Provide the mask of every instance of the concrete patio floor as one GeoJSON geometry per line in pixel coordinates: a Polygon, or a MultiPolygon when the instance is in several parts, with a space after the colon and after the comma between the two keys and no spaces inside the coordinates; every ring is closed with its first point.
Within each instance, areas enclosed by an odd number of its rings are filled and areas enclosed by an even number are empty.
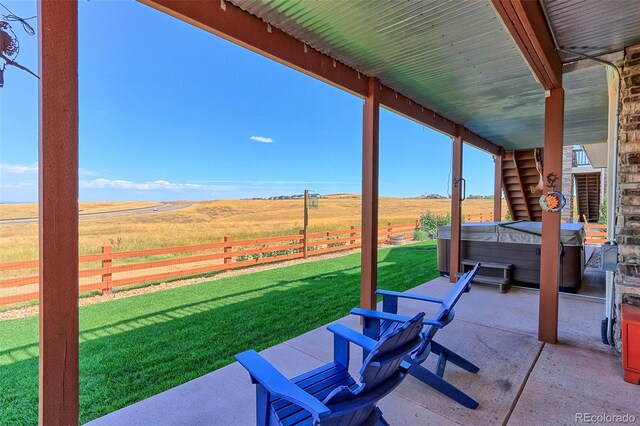
{"type": "MultiPolygon", "coordinates": [[[[576,413],[632,415],[640,422],[640,387],[623,381],[621,363],[610,348],[600,343],[599,324],[604,315],[604,300],[570,295],[560,295],[559,345],[542,344],[537,339],[538,291],[514,287],[506,294],[500,294],[495,287],[475,285],[471,292],[463,296],[456,309],[456,319],[436,336],[437,341],[468,358],[481,368],[478,374],[468,373],[449,363],[444,377],[479,401],[481,406],[475,410],[469,410],[409,377],[390,395],[380,402],[380,406],[388,422],[393,425],[503,424],[518,425],[575,424],[576,413]]],[[[236,363],[93,421],[89,425],[255,425],[255,390],[246,371],[236,363]]],[[[323,327],[266,350],[261,353],[288,377],[295,376],[332,360],[332,335],[323,327]]],[[[440,278],[414,288],[414,292],[440,296],[446,293],[450,285],[446,279],[440,278]]],[[[402,301],[401,313],[412,314],[425,307],[416,301],[402,301]]],[[[361,360],[361,350],[353,350],[351,371],[357,375],[361,360]]],[[[355,329],[360,329],[358,317],[346,317],[337,321],[355,329]]]]}

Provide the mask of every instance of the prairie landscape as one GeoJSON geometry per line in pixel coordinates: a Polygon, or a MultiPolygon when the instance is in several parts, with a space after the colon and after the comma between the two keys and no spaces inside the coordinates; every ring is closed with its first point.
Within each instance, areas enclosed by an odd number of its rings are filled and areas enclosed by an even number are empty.
{"type": "MultiPolygon", "coordinates": [[[[144,202],[110,202],[80,203],[80,254],[98,253],[103,245],[112,245],[114,251],[135,250],[207,243],[221,241],[225,235],[231,235],[234,240],[282,235],[295,234],[303,227],[303,199],[291,199],[287,200],[228,200],[193,202],[171,202],[175,209],[170,211],[161,211],[166,203],[144,202]],[[123,215],[123,213],[109,215],[104,213],[144,208],[144,213],[123,215]],[[92,217],[82,217],[87,214],[92,217]]],[[[0,228],[0,262],[36,259],[38,255],[38,226],[36,221],[16,223],[6,219],[37,218],[37,204],[2,204],[0,210],[0,228]]],[[[361,198],[357,195],[339,194],[320,198],[318,209],[311,209],[309,216],[309,232],[315,232],[345,229],[352,225],[359,226],[361,205],[361,198]]],[[[404,223],[416,221],[422,212],[431,211],[437,214],[446,214],[450,208],[450,199],[401,198],[381,197],[379,207],[379,224],[404,223]]],[[[493,199],[470,199],[463,202],[463,215],[474,215],[492,212],[493,199]]]]}

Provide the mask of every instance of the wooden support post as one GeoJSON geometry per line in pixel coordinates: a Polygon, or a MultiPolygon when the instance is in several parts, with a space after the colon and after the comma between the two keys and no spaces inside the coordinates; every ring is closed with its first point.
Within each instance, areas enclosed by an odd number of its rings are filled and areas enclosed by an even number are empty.
{"type": "Polygon", "coordinates": [[[308,237],[309,206],[309,191],[304,189],[304,212],[303,229],[304,235],[303,256],[306,260],[308,256],[308,237]]]}
{"type": "MultiPolygon", "coordinates": [[[[228,266],[225,270],[225,272],[231,272],[233,268],[231,268],[232,259],[233,258],[229,256],[224,258],[224,264],[228,266]]],[[[233,247],[230,245],[229,246],[225,246],[223,250],[224,253],[228,253],[232,251],[233,247]]],[[[224,236],[224,242],[227,243],[232,242],[232,236],[224,236]]]]}
{"type": "Polygon", "coordinates": [[[497,222],[501,221],[502,215],[502,190],[503,158],[501,154],[495,156],[494,184],[494,201],[493,216],[493,220],[497,222]]]}
{"type": "Polygon", "coordinates": [[[40,295],[39,318],[39,424],[44,425],[78,425],[78,366],[79,362],[78,309],[79,282],[78,275],[78,26],[76,1],[38,1],[39,56],[39,291],[40,295]]]}
{"type": "MultiPolygon", "coordinates": [[[[538,339],[544,342],[556,344],[557,340],[558,310],[558,297],[560,278],[560,228],[561,216],[559,212],[551,212],[543,211],[542,216],[541,260],[540,271],[540,294],[538,339]]],[[[562,169],[564,92],[562,88],[549,90],[545,102],[544,160],[544,174],[545,184],[548,176],[553,173],[558,179],[557,186],[561,186],[562,169]]],[[[552,189],[545,187],[545,192],[552,189]]]]}
{"type": "Polygon", "coordinates": [[[452,171],[452,187],[451,210],[451,229],[450,252],[450,282],[456,282],[455,274],[459,272],[460,264],[461,221],[462,219],[461,213],[462,191],[463,184],[462,178],[463,144],[461,126],[456,126],[456,132],[453,142],[452,171]]]}
{"type": "MultiPolygon", "coordinates": [[[[112,293],[111,283],[112,279],[112,274],[110,269],[112,266],[112,258],[108,258],[102,260],[101,266],[103,269],[108,268],[109,272],[102,274],[101,281],[103,285],[102,290],[103,295],[108,295],[112,293]]],[[[112,246],[102,246],[102,252],[103,254],[112,252],[112,246]]]]}
{"type": "Polygon", "coordinates": [[[360,307],[367,309],[376,309],[377,271],[378,212],[378,192],[379,152],[379,114],[380,82],[375,78],[369,78],[368,85],[368,91],[363,110],[363,146],[362,169],[362,188],[361,265],[361,284],[360,307]]]}

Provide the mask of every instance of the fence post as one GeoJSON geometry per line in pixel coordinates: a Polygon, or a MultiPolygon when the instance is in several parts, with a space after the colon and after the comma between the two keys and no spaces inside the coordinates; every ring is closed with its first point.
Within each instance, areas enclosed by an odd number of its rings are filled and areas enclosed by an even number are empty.
{"type": "MultiPolygon", "coordinates": [[[[224,260],[224,264],[228,266],[227,267],[224,272],[228,272],[232,271],[231,263],[232,261],[232,257],[225,257],[224,260]]],[[[224,253],[228,253],[232,251],[233,247],[229,245],[224,247],[224,253]]],[[[232,241],[232,237],[230,236],[224,236],[224,243],[228,243],[232,241]]]]}
{"type": "MultiPolygon", "coordinates": [[[[102,268],[108,268],[109,273],[103,273],[101,277],[101,281],[103,285],[102,290],[102,295],[108,295],[112,293],[111,283],[112,279],[111,266],[112,268],[112,258],[107,258],[102,260],[101,265],[102,268]]],[[[112,252],[112,246],[102,246],[102,252],[103,254],[112,252]]]]}
{"type": "Polygon", "coordinates": [[[355,229],[355,225],[351,225],[350,228],[351,232],[350,233],[350,237],[351,239],[349,244],[352,246],[355,246],[355,235],[356,237],[355,229]]]}
{"type": "Polygon", "coordinates": [[[392,233],[392,223],[389,221],[387,224],[387,241],[389,241],[392,233]]]}
{"type": "Polygon", "coordinates": [[[303,248],[303,258],[306,259],[308,255],[308,241],[307,234],[304,229],[303,229],[299,231],[300,237],[301,235],[300,241],[303,245],[302,250],[303,248]]]}

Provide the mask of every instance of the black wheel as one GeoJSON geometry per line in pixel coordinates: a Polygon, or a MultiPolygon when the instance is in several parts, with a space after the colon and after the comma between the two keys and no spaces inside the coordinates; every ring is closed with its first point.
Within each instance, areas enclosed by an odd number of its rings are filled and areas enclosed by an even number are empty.
{"type": "Polygon", "coordinates": [[[608,345],[609,345],[608,334],[608,322],[607,318],[604,318],[601,322],[601,340],[603,344],[608,345]]]}

